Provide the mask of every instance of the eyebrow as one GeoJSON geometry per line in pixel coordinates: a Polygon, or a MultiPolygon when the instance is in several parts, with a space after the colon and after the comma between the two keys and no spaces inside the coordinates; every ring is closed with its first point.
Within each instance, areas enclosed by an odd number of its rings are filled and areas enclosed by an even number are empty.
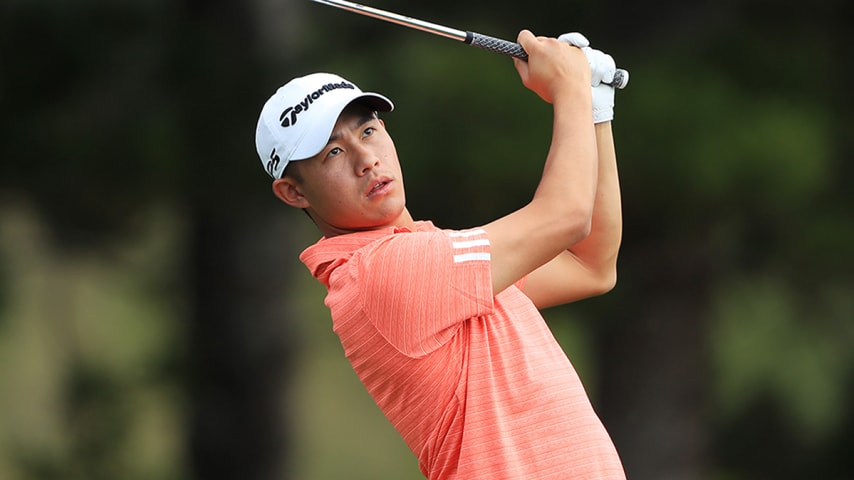
{"type": "MultiPolygon", "coordinates": [[[[355,128],[358,128],[371,121],[378,118],[375,111],[360,117],[355,124],[355,128]]],[[[340,134],[338,133],[331,134],[327,144],[331,143],[340,139],[340,134]]]]}

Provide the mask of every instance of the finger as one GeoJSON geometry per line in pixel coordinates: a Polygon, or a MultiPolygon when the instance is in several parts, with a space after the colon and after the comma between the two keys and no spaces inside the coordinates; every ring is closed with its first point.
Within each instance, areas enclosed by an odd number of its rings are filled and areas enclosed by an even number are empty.
{"type": "Polygon", "coordinates": [[[529,43],[532,40],[536,38],[531,31],[526,29],[522,29],[519,33],[517,37],[517,42],[524,47],[525,43],[529,43]]]}
{"type": "Polygon", "coordinates": [[[527,75],[528,67],[528,62],[524,60],[514,57],[513,59],[514,65],[516,69],[523,77],[527,75]]]}
{"type": "Polygon", "coordinates": [[[558,40],[569,44],[578,47],[588,47],[590,44],[587,38],[582,34],[578,32],[572,32],[570,33],[566,33],[559,36],[558,40]]]}
{"type": "Polygon", "coordinates": [[[614,60],[612,56],[608,54],[603,53],[603,68],[602,81],[606,83],[610,83],[613,81],[616,70],[616,65],[614,60]]]}
{"type": "Polygon", "coordinates": [[[615,63],[612,57],[604,52],[587,47],[580,48],[584,53],[590,66],[591,72],[591,85],[595,87],[603,82],[610,83],[613,79],[616,69],[615,63]]]}

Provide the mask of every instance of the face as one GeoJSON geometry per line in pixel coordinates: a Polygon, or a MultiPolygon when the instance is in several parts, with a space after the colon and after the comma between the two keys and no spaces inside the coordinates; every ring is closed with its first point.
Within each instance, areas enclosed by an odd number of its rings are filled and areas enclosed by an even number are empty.
{"type": "Polygon", "coordinates": [[[288,176],[274,183],[274,190],[281,199],[292,206],[307,209],[325,237],[356,231],[371,230],[392,226],[410,226],[412,220],[405,206],[405,197],[402,174],[395,147],[382,121],[367,107],[352,104],[340,115],[326,146],[319,154],[309,159],[294,162],[299,178],[288,176]]]}

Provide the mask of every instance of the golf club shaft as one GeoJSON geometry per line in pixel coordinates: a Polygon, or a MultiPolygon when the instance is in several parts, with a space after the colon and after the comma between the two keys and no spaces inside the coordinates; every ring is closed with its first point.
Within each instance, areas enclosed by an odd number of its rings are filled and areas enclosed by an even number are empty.
{"type": "MultiPolygon", "coordinates": [[[[473,32],[460,30],[413,18],[344,0],[313,0],[313,1],[363,15],[456,40],[497,53],[522,59],[527,61],[528,56],[522,46],[516,43],[473,32]]],[[[622,69],[616,69],[613,80],[609,84],[620,89],[624,88],[628,82],[628,72],[622,69]]]]}

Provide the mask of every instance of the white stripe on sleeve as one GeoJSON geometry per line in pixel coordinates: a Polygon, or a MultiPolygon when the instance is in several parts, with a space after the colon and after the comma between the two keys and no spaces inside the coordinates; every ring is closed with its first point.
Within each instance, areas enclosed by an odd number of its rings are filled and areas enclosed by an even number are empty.
{"type": "Polygon", "coordinates": [[[461,263],[475,261],[490,261],[491,257],[489,252],[474,252],[473,253],[469,253],[454,255],[454,263],[461,263]]]}

